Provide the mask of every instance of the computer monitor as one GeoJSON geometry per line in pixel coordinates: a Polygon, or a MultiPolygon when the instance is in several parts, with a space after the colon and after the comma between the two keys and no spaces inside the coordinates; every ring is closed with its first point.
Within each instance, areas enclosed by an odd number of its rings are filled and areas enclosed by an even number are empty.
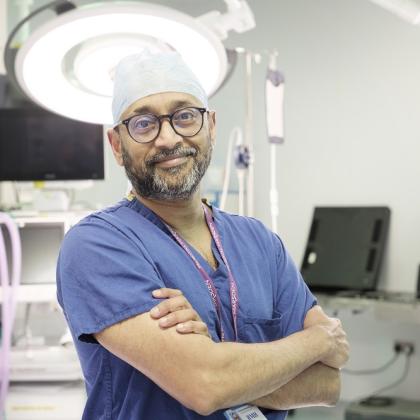
{"type": "Polygon", "coordinates": [[[0,181],[70,180],[95,180],[104,179],[104,142],[103,125],[90,124],[66,118],[46,111],[40,108],[6,108],[0,109],[0,181]]]}
{"type": "Polygon", "coordinates": [[[386,207],[316,207],[314,212],[305,252],[301,268],[302,274],[307,284],[313,291],[326,292],[351,291],[358,292],[375,291],[383,258],[390,219],[390,209],[386,207]]]}

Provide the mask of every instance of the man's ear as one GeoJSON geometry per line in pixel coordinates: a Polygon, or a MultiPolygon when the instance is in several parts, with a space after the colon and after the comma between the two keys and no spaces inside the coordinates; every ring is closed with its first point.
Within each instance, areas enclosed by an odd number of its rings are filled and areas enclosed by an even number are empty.
{"type": "Polygon", "coordinates": [[[208,116],[208,122],[210,138],[213,145],[215,144],[216,138],[216,115],[215,111],[209,111],[208,116]]]}
{"type": "Polygon", "coordinates": [[[107,134],[108,140],[110,144],[115,158],[118,165],[123,166],[122,151],[121,138],[119,134],[115,129],[111,128],[107,130],[107,134]]]}

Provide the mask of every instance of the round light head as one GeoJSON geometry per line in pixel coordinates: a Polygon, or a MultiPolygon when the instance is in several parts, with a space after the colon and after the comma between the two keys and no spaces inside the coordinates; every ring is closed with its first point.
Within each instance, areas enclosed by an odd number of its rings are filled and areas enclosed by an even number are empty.
{"type": "Polygon", "coordinates": [[[221,41],[212,31],[192,17],[167,7],[145,3],[132,3],[128,4],[99,4],[84,8],[77,8],[62,14],[44,24],[33,32],[18,52],[15,64],[16,77],[22,89],[36,103],[56,113],[75,119],[95,123],[112,124],[111,102],[113,72],[118,62],[125,56],[141,52],[146,48],[152,52],[174,50],[180,53],[184,60],[196,75],[209,96],[214,93],[224,80],[228,68],[226,51],[221,41]]]}

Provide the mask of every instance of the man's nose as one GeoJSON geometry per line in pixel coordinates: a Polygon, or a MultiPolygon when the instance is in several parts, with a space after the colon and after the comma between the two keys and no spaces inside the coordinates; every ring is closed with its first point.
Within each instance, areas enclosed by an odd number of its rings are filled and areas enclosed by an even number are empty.
{"type": "Polygon", "coordinates": [[[170,123],[169,118],[163,118],[161,121],[161,127],[160,132],[158,136],[155,141],[155,146],[158,148],[166,148],[171,149],[179,143],[181,143],[183,139],[180,135],[176,133],[170,123]]]}

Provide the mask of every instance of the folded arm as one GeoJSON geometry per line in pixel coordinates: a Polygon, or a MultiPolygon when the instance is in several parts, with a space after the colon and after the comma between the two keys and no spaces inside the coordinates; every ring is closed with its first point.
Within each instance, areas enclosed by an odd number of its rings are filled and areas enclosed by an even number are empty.
{"type": "Polygon", "coordinates": [[[216,410],[255,400],[274,392],[314,364],[331,356],[336,347],[335,326],[331,323],[327,325],[315,325],[281,340],[263,344],[215,343],[205,336],[197,334],[182,335],[177,333],[176,328],[161,329],[157,320],[147,312],[114,325],[95,335],[99,343],[111,352],[143,373],[185,406],[205,416],[216,410]]]}
{"type": "Polygon", "coordinates": [[[262,407],[274,410],[287,410],[297,408],[312,406],[332,406],[336,404],[338,400],[341,386],[340,381],[340,374],[338,369],[330,367],[321,363],[316,363],[301,373],[285,385],[276,390],[272,393],[256,400],[252,401],[252,404],[262,407]]]}
{"type": "MultiPolygon", "coordinates": [[[[339,369],[331,367],[323,363],[316,363],[298,375],[289,382],[272,393],[253,401],[252,403],[261,407],[277,410],[283,409],[284,410],[308,406],[331,406],[336,404],[339,398],[341,387],[341,379],[339,369]]],[[[304,323],[305,330],[317,324],[328,322],[329,318],[318,305],[308,311],[304,323]]],[[[342,350],[348,353],[348,343],[345,335],[342,336],[342,350]]],[[[347,359],[347,357],[343,357],[343,364],[347,359]]]]}

